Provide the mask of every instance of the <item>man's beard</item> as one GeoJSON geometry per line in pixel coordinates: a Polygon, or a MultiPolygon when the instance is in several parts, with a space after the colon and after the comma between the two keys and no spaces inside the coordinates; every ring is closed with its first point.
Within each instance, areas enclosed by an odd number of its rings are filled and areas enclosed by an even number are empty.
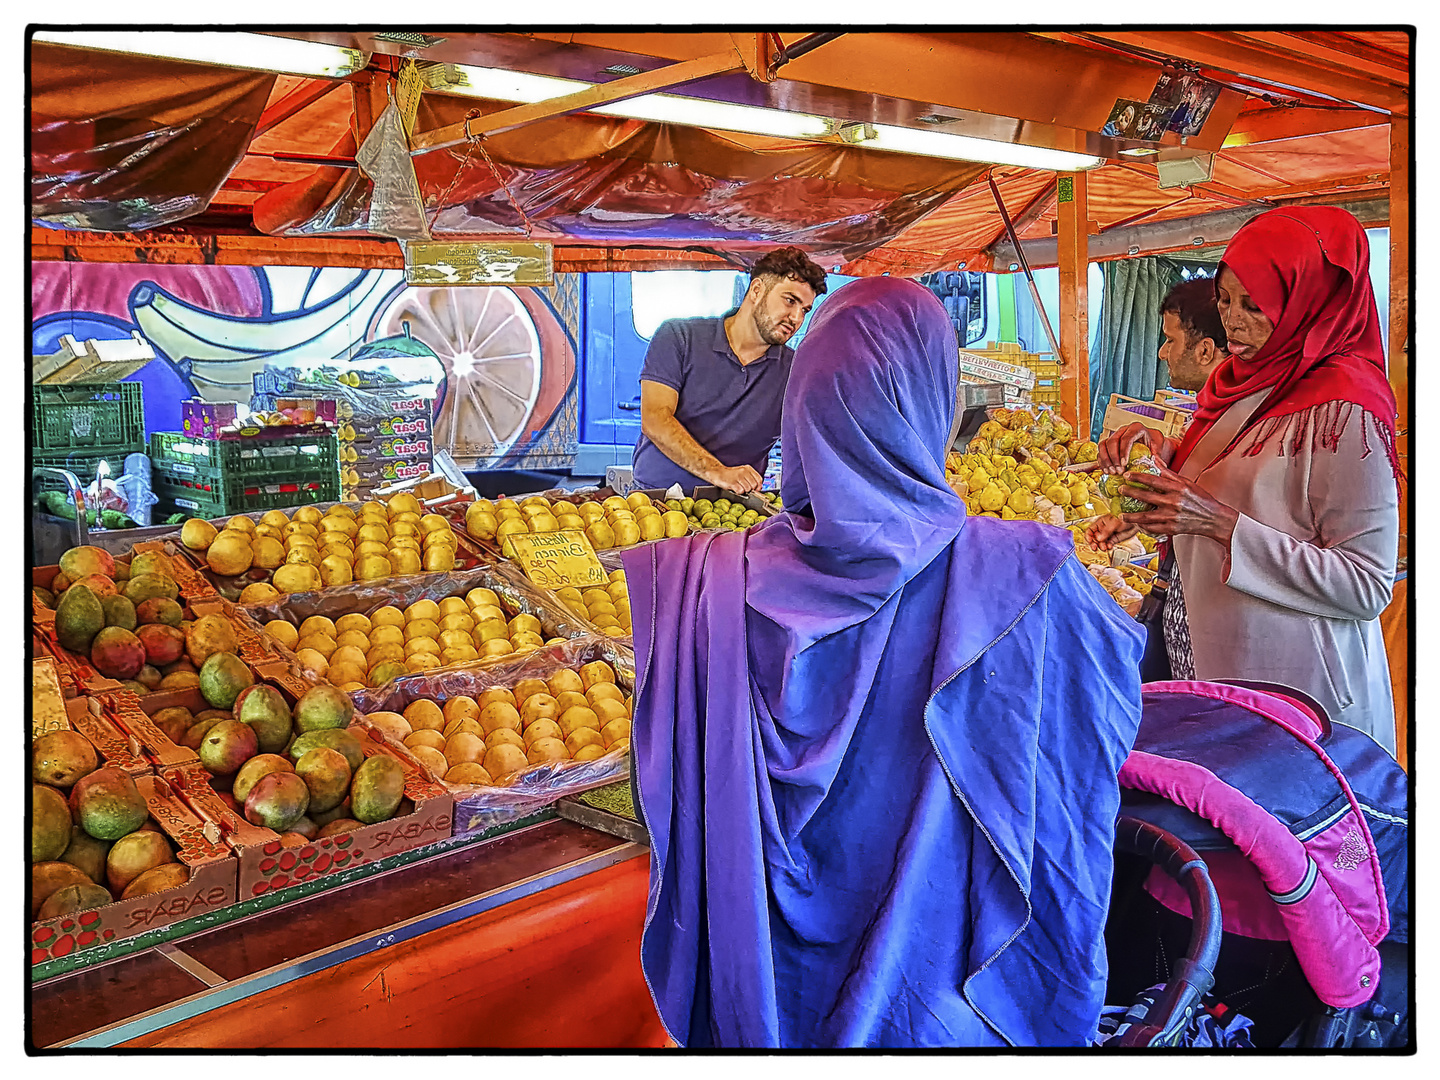
{"type": "Polygon", "coordinates": [[[757,307],[754,313],[754,319],[757,330],[762,339],[769,345],[782,345],[793,336],[794,330],[782,330],[778,322],[770,317],[763,309],[757,307]]]}

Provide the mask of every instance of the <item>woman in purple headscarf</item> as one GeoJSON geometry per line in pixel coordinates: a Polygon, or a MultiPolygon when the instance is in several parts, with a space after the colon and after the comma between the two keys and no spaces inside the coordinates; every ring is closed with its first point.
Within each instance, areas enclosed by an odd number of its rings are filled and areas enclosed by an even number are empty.
{"type": "Polygon", "coordinates": [[[640,808],[651,833],[651,882],[641,961],[662,1020],[680,1045],[757,1047],[1085,1045],[1092,1037],[1103,999],[1106,969],[1103,930],[1109,897],[1118,770],[1132,743],[1141,713],[1137,666],[1144,637],[1075,559],[1068,534],[1040,524],[971,518],[945,481],[943,461],[955,432],[958,344],[941,304],[916,283],[879,277],[846,285],[822,307],[797,355],[783,410],[784,513],[745,533],[703,534],[625,553],[634,617],[638,688],[632,742],[640,808]]]}

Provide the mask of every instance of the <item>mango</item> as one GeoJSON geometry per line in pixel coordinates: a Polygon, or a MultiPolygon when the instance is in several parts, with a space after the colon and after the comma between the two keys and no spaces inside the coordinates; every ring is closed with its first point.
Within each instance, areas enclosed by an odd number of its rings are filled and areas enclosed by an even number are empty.
{"type": "Polygon", "coordinates": [[[112,894],[121,895],[133,880],[155,867],[176,860],[167,838],[161,833],[149,831],[137,831],[117,840],[109,850],[106,867],[106,883],[112,894]]]}
{"type": "Polygon", "coordinates": [[[306,814],[309,804],[309,790],[305,781],[295,772],[276,771],[263,776],[250,791],[244,803],[244,816],[252,824],[272,829],[277,832],[287,832],[306,814]]]}
{"type": "Polygon", "coordinates": [[[364,756],[360,739],[350,731],[342,729],[322,729],[298,735],[287,751],[292,761],[298,762],[299,758],[316,747],[326,747],[339,751],[346,759],[353,774],[363,764],[364,756]]]}
{"type": "Polygon", "coordinates": [[[69,787],[98,768],[99,764],[97,752],[87,738],[71,729],[47,733],[32,743],[32,780],[37,783],[60,787],[69,787]]]}
{"type": "Polygon", "coordinates": [[[404,770],[397,760],[384,755],[377,755],[366,760],[355,773],[350,796],[356,819],[367,825],[386,820],[394,814],[404,794],[404,770]]]}
{"type": "Polygon", "coordinates": [[[365,827],[363,823],[357,820],[345,818],[339,818],[322,827],[318,833],[318,837],[329,837],[365,827]]]}
{"type": "Polygon", "coordinates": [[[178,596],[178,586],[173,578],[156,574],[146,574],[138,576],[132,576],[125,586],[124,596],[137,606],[150,599],[161,598],[175,600],[178,596]]]}
{"type": "Polygon", "coordinates": [[[108,890],[98,884],[76,884],[63,887],[50,895],[40,907],[36,915],[36,921],[43,922],[110,904],[114,899],[108,890]]]}
{"type": "Polygon", "coordinates": [[[150,551],[134,555],[130,562],[130,574],[132,579],[138,577],[151,574],[173,579],[174,571],[170,558],[162,552],[150,551]]]}
{"type": "Polygon", "coordinates": [[[53,609],[57,602],[55,595],[52,591],[41,587],[32,587],[32,597],[40,602],[46,608],[53,609]]]}
{"type": "Polygon", "coordinates": [[[199,683],[198,673],[188,670],[178,670],[164,676],[161,681],[158,690],[163,691],[177,690],[198,687],[199,683]]]}
{"type": "Polygon", "coordinates": [[[105,881],[108,855],[111,843],[93,837],[77,824],[72,827],[70,843],[61,857],[61,861],[78,869],[90,882],[98,884],[105,881]]]}
{"type": "Polygon", "coordinates": [[[258,753],[258,739],[253,729],[242,721],[232,719],[220,721],[207,731],[201,741],[198,753],[202,764],[213,773],[220,775],[234,774],[248,761],[258,753]]]}
{"type": "Polygon", "coordinates": [[[352,819],[352,806],[348,796],[329,811],[316,811],[312,808],[307,811],[307,817],[317,826],[317,831],[334,821],[342,819],[352,819]]]}
{"type": "Polygon", "coordinates": [[[124,597],[116,595],[110,595],[101,597],[102,608],[105,612],[106,626],[113,626],[133,632],[137,625],[136,609],[132,603],[124,597]]]}
{"type": "Polygon", "coordinates": [[[32,823],[31,862],[35,863],[55,861],[59,860],[69,845],[73,821],[65,797],[56,789],[45,784],[32,784],[32,823]]]}
{"type": "Polygon", "coordinates": [[[135,635],[121,628],[107,626],[98,632],[91,644],[90,659],[96,670],[107,677],[124,680],[133,679],[145,664],[147,659],[144,646],[135,635]]]}
{"type": "Polygon", "coordinates": [[[193,622],[186,632],[186,653],[191,662],[199,667],[211,656],[217,653],[234,653],[238,648],[238,641],[233,627],[227,618],[219,615],[205,615],[193,622]]]}
{"type": "Polygon", "coordinates": [[[57,639],[64,648],[79,653],[88,653],[91,642],[100,631],[105,628],[105,614],[100,599],[89,589],[84,586],[73,586],[65,590],[57,606],[55,620],[57,639]]]}
{"type": "Polygon", "coordinates": [[[324,747],[317,747],[308,751],[299,758],[293,769],[304,780],[309,791],[309,809],[315,813],[333,809],[344,801],[350,789],[352,772],[347,759],[339,751],[324,747]]]}
{"type": "Polygon", "coordinates": [[[157,668],[173,663],[184,655],[185,635],[176,627],[157,622],[141,626],[135,631],[135,635],[144,649],[147,663],[157,668]]]}
{"type": "Polygon", "coordinates": [[[80,869],[69,863],[61,861],[49,861],[33,864],[32,869],[31,909],[33,918],[48,898],[60,889],[69,886],[95,883],[80,869]]]}
{"type": "Polygon", "coordinates": [[[294,725],[297,732],[303,734],[326,729],[343,729],[351,722],[355,708],[348,695],[332,685],[318,685],[306,692],[296,703],[293,713],[294,725]]]}
{"type": "Polygon", "coordinates": [[[162,624],[178,628],[182,623],[183,609],[176,600],[164,597],[154,597],[135,606],[138,624],[162,624]]]}
{"type": "Polygon", "coordinates": [[[179,741],[179,745],[187,747],[198,752],[200,746],[208,731],[222,721],[218,718],[211,717],[209,718],[197,718],[190,726],[179,741]]]}
{"type": "Polygon", "coordinates": [[[157,866],[134,879],[122,894],[121,899],[126,900],[139,896],[151,894],[182,886],[189,881],[190,870],[181,863],[171,862],[157,866]]]}
{"type": "Polygon", "coordinates": [[[199,674],[199,684],[202,695],[211,706],[230,709],[241,691],[254,683],[254,675],[246,664],[231,652],[218,652],[211,655],[204,661],[199,674]]]}
{"type": "Polygon", "coordinates": [[[270,773],[279,771],[294,772],[294,767],[288,759],[280,755],[271,753],[262,753],[246,761],[237,772],[232,786],[231,795],[237,803],[243,803],[259,780],[270,773]]]}
{"type": "Polygon", "coordinates": [[[83,778],[72,788],[71,809],[79,823],[91,836],[103,840],[117,840],[142,826],[148,818],[148,809],[144,799],[131,778],[119,769],[108,767],[99,769],[83,778]]]}
{"type": "Polygon", "coordinates": [[[74,581],[89,575],[98,574],[113,578],[115,574],[115,561],[112,555],[102,548],[94,546],[80,546],[65,551],[60,557],[58,563],[61,572],[74,581]]]}
{"type": "Polygon", "coordinates": [[[145,687],[147,691],[153,691],[159,687],[163,677],[156,666],[146,663],[135,677],[136,681],[145,687]]]}
{"type": "Polygon", "coordinates": [[[271,686],[261,684],[246,688],[237,699],[234,707],[236,718],[250,725],[257,735],[260,752],[267,755],[280,754],[289,741],[293,730],[290,708],[281,693],[271,686]]]}

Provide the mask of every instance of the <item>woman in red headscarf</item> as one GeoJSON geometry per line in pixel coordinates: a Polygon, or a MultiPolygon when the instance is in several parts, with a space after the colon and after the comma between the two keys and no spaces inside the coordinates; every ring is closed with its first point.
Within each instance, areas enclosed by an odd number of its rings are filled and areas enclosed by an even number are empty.
{"type": "Polygon", "coordinates": [[[1216,294],[1231,353],[1201,389],[1194,421],[1178,444],[1141,425],[1131,425],[1104,439],[1098,456],[1102,470],[1123,473],[1135,442],[1145,442],[1164,469],[1159,477],[1127,472],[1150,489],[1122,489],[1153,506],[1143,513],[1104,518],[1090,529],[1091,542],[1105,549],[1140,529],[1172,540],[1177,571],[1164,612],[1167,648],[1175,678],[1264,680],[1293,686],[1316,699],[1334,720],[1367,732],[1393,753],[1395,744],[1393,701],[1379,616],[1390,600],[1396,565],[1400,471],[1394,446],[1396,404],[1386,374],[1379,319],[1370,280],[1367,237],[1355,217],[1335,207],[1270,210],[1246,224],[1228,246],[1216,277],[1216,294]]]}

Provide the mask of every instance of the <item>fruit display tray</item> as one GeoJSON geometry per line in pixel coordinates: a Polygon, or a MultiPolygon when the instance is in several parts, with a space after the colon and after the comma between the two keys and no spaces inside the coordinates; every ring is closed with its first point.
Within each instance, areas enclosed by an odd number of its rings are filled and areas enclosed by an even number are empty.
{"type": "Polygon", "coordinates": [[[277,832],[251,824],[220,800],[209,783],[209,773],[198,764],[165,771],[164,776],[179,798],[203,820],[217,825],[220,837],[238,860],[238,897],[244,901],[350,868],[449,839],[452,834],[454,799],[446,788],[436,782],[408,755],[383,742],[371,728],[353,724],[351,730],[360,736],[365,757],[384,755],[398,760],[405,773],[405,796],[414,805],[409,813],[329,837],[287,847],[277,832]]]}
{"type": "MultiPolygon", "coordinates": [[[[311,593],[295,594],[236,609],[262,630],[265,623],[279,618],[298,626],[308,618],[319,614],[333,620],[350,613],[370,615],[384,606],[405,607],[423,599],[438,601],[465,594],[474,588],[487,588],[495,592],[509,618],[524,613],[539,619],[544,637],[573,639],[587,636],[595,631],[537,588],[512,566],[480,566],[470,570],[434,573],[349,584],[311,593]]],[[[298,664],[292,652],[273,640],[268,643],[278,656],[298,664]]],[[[507,656],[469,662],[482,666],[511,659],[507,656]]]]}
{"type": "Polygon", "coordinates": [[[160,776],[140,775],[134,781],[145,799],[151,816],[174,844],[178,861],[190,869],[189,879],[184,885],[160,892],[119,900],[100,907],[31,924],[31,967],[67,957],[71,953],[139,934],[235,903],[239,860],[220,841],[220,829],[208,823],[178,800],[170,783],[160,776]]]}
{"type": "MultiPolygon", "coordinates": [[[[544,678],[562,669],[574,669],[601,659],[610,665],[622,690],[634,694],[634,655],[608,638],[580,638],[487,665],[461,665],[404,676],[380,688],[351,694],[359,712],[402,711],[413,702],[424,698],[440,702],[457,695],[474,696],[493,687],[511,688],[524,678],[544,678]]],[[[628,773],[629,750],[614,750],[592,761],[551,763],[526,767],[504,784],[487,786],[438,782],[453,795],[456,835],[493,828],[556,803],[559,799],[614,782],[628,773]]]]}
{"type": "MultiPolygon", "coordinates": [[[[205,583],[205,587],[232,601],[237,599],[244,585],[257,581],[269,581],[269,572],[252,570],[236,578],[215,573],[207,563],[203,552],[192,551],[178,543],[178,532],[168,551],[172,550],[183,557],[197,578],[205,583]]],[[[463,526],[456,529],[451,518],[452,529],[456,536],[457,545],[456,558],[460,569],[467,569],[496,562],[500,556],[483,549],[481,545],[464,533],[463,526]]],[[[357,511],[361,504],[357,502],[341,503],[334,500],[275,507],[289,514],[303,506],[311,506],[323,512],[336,505],[346,505],[357,511]]],[[[220,530],[234,516],[246,517],[258,522],[266,511],[252,511],[236,515],[220,515],[208,520],[220,530]]],[[[403,580],[396,576],[371,582],[350,583],[376,585],[403,580]]],[[[314,594],[289,594],[294,595],[318,595],[349,586],[339,586],[320,590],[314,594]]],[[[440,572],[429,572],[407,578],[423,578],[440,572]]]]}

